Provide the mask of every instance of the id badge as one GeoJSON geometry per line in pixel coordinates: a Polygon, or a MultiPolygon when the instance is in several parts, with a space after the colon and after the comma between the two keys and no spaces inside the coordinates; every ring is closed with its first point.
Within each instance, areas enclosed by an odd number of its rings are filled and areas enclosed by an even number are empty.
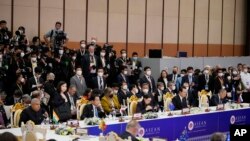
{"type": "Polygon", "coordinates": [[[205,85],[205,90],[208,90],[209,89],[208,85],[205,85]]]}

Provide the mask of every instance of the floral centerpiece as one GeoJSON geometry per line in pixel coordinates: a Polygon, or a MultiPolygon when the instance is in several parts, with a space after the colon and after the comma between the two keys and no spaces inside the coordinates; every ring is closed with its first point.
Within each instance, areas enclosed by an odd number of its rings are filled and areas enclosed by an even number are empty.
{"type": "Polygon", "coordinates": [[[65,135],[63,136],[69,135],[73,135],[74,133],[74,129],[70,127],[59,127],[55,129],[55,133],[59,135],[65,135]]]}
{"type": "Polygon", "coordinates": [[[104,120],[105,119],[101,119],[100,123],[99,124],[99,128],[102,132],[102,135],[107,128],[107,126],[104,120]]]}
{"type": "Polygon", "coordinates": [[[198,93],[199,99],[199,107],[202,108],[200,107],[205,107],[205,108],[209,107],[209,100],[208,96],[211,97],[212,93],[211,95],[211,91],[207,92],[206,90],[203,90],[198,93]]]}
{"type": "Polygon", "coordinates": [[[172,102],[172,97],[173,99],[174,95],[168,92],[163,96],[164,104],[164,108],[166,111],[170,111],[171,109],[170,110],[169,106],[172,102]]]}
{"type": "Polygon", "coordinates": [[[144,114],[143,115],[144,119],[151,119],[158,118],[158,114],[153,112],[148,112],[144,114]]]}
{"type": "Polygon", "coordinates": [[[100,123],[100,119],[95,117],[91,118],[85,118],[84,121],[87,125],[98,125],[100,123]]]}

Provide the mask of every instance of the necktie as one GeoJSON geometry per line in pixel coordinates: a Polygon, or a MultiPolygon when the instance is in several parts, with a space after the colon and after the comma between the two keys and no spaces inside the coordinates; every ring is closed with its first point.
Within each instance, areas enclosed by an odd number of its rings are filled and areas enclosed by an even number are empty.
{"type": "Polygon", "coordinates": [[[189,83],[192,83],[192,76],[189,76],[189,83]]]}
{"type": "Polygon", "coordinates": [[[152,82],[149,76],[147,77],[150,84],[150,88],[152,92],[153,89],[152,86],[152,82]]]}
{"type": "Polygon", "coordinates": [[[173,78],[174,83],[176,79],[176,75],[174,73],[173,78]]]}
{"type": "Polygon", "coordinates": [[[90,62],[93,63],[94,63],[94,59],[92,55],[90,57],[90,62]]]}
{"type": "Polygon", "coordinates": [[[98,112],[96,107],[94,105],[94,116],[97,117],[98,117],[98,112]]]}
{"type": "Polygon", "coordinates": [[[101,77],[99,77],[100,81],[99,80],[100,84],[100,89],[103,89],[103,82],[101,77]]]}
{"type": "Polygon", "coordinates": [[[182,98],[182,108],[183,108],[187,107],[186,98],[184,98],[186,97],[182,98]]]}

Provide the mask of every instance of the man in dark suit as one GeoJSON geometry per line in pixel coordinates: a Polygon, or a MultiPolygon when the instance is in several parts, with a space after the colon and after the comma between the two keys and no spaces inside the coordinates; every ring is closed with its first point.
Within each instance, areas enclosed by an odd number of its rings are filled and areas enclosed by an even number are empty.
{"type": "Polygon", "coordinates": [[[127,66],[122,66],[121,68],[121,72],[120,73],[117,77],[117,83],[121,85],[123,83],[121,82],[126,82],[128,85],[129,87],[129,77],[127,76],[128,72],[128,70],[127,66]]]}
{"type": "Polygon", "coordinates": [[[136,84],[137,83],[137,79],[138,80],[142,70],[142,66],[141,61],[138,60],[138,54],[137,52],[133,52],[132,54],[132,58],[130,59],[131,61],[131,67],[132,73],[131,71],[130,81],[132,84],[136,84]]]}
{"type": "Polygon", "coordinates": [[[173,105],[175,106],[175,110],[180,110],[184,108],[187,108],[188,107],[187,102],[186,95],[187,97],[187,89],[185,87],[181,87],[179,91],[179,94],[175,96],[172,100],[173,105]]]}
{"type": "Polygon", "coordinates": [[[80,66],[84,65],[82,63],[83,58],[84,60],[84,55],[88,53],[88,51],[86,49],[86,41],[85,40],[81,40],[80,43],[80,48],[77,52],[76,62],[76,66],[80,66]]]}
{"type": "Polygon", "coordinates": [[[198,98],[198,91],[194,90],[195,89],[190,89],[189,84],[188,83],[184,83],[183,86],[184,87],[187,89],[187,94],[186,98],[188,103],[186,104],[192,107],[198,107],[199,103],[198,98]]]}
{"type": "Polygon", "coordinates": [[[164,104],[163,96],[165,93],[164,88],[164,84],[162,82],[158,82],[157,85],[157,90],[156,90],[154,98],[155,98],[156,103],[158,103],[161,110],[163,110],[164,104]]]}
{"type": "Polygon", "coordinates": [[[105,118],[105,114],[103,108],[102,108],[100,100],[99,95],[94,94],[93,96],[92,94],[89,100],[91,101],[91,103],[86,105],[83,110],[81,117],[82,121],[85,118],[93,118],[91,117],[105,118]]]}
{"type": "Polygon", "coordinates": [[[48,113],[46,112],[45,111],[45,110],[40,107],[41,104],[39,99],[35,98],[31,100],[31,106],[30,106],[23,110],[20,116],[19,127],[23,121],[24,125],[26,122],[30,120],[34,122],[37,126],[37,124],[41,124],[44,119],[48,117],[48,113]]]}
{"type": "Polygon", "coordinates": [[[198,87],[198,80],[193,74],[194,70],[193,72],[193,67],[188,67],[187,69],[187,73],[188,75],[183,76],[182,81],[182,86],[185,82],[189,83],[190,89],[196,89],[197,91],[198,87]]]}
{"type": "Polygon", "coordinates": [[[104,75],[107,77],[109,73],[110,67],[110,61],[109,57],[106,53],[106,52],[105,48],[103,48],[100,53],[100,56],[98,61],[99,67],[102,67],[104,71],[104,75]]]}
{"type": "Polygon", "coordinates": [[[82,66],[83,68],[83,74],[87,81],[87,83],[88,87],[91,83],[91,78],[95,76],[96,76],[96,67],[97,69],[99,64],[98,63],[99,58],[98,60],[98,55],[97,57],[94,53],[95,49],[93,45],[90,45],[88,51],[89,49],[89,54],[85,54],[84,57],[83,62],[82,60],[83,64],[82,66]]]}
{"type": "Polygon", "coordinates": [[[40,90],[43,85],[44,81],[42,77],[41,78],[42,70],[40,67],[36,67],[35,70],[35,75],[28,80],[29,90],[29,92],[31,92],[35,90],[40,90]]]}
{"type": "Polygon", "coordinates": [[[178,77],[180,77],[180,74],[178,74],[178,67],[176,66],[174,66],[172,72],[172,74],[170,74],[167,76],[168,80],[168,81],[172,81],[172,82],[176,83],[178,77]]]}
{"type": "Polygon", "coordinates": [[[72,85],[70,85],[67,94],[66,92],[66,97],[68,102],[70,106],[71,111],[72,119],[76,119],[76,109],[77,109],[76,105],[76,101],[79,99],[76,93],[76,90],[77,92],[76,86],[72,85]]]}
{"type": "Polygon", "coordinates": [[[138,131],[140,128],[140,126],[137,120],[132,120],[128,122],[126,126],[126,131],[119,136],[123,139],[129,139],[129,137],[131,137],[131,141],[139,141],[136,137],[137,133],[138,135],[138,131]]]}
{"type": "Polygon", "coordinates": [[[143,98],[143,100],[137,104],[136,111],[136,113],[140,113],[143,114],[148,112],[157,111],[158,111],[158,107],[153,105],[151,101],[152,101],[152,97],[149,95],[144,95],[143,98]]]}
{"type": "Polygon", "coordinates": [[[219,92],[219,94],[215,94],[211,97],[210,106],[217,106],[219,104],[225,104],[227,101],[226,97],[227,93],[226,89],[221,89],[219,92]]]}
{"type": "Polygon", "coordinates": [[[107,83],[106,85],[106,80],[103,75],[104,75],[104,69],[100,67],[100,68],[97,69],[97,76],[93,77],[91,86],[93,90],[94,89],[98,89],[102,91],[104,91],[104,88],[105,90],[107,83]]]}
{"type": "Polygon", "coordinates": [[[126,82],[122,82],[120,89],[118,92],[118,94],[117,94],[120,105],[127,105],[127,98],[129,98],[131,96],[129,90],[128,91],[128,86],[126,82]]]}
{"type": "Polygon", "coordinates": [[[199,81],[198,86],[198,90],[200,91],[204,89],[208,91],[213,91],[213,79],[212,74],[211,76],[208,68],[205,68],[203,72],[203,74],[198,77],[198,83],[199,81]]]}
{"type": "Polygon", "coordinates": [[[118,69],[118,71],[122,71],[121,70],[124,66],[128,66],[130,62],[129,58],[127,56],[127,51],[124,49],[123,49],[120,51],[121,57],[117,58],[116,61],[116,65],[118,66],[116,66],[118,69]]]}
{"type": "Polygon", "coordinates": [[[151,92],[151,93],[155,91],[156,91],[156,87],[154,78],[151,76],[151,68],[147,66],[145,67],[144,68],[144,74],[142,78],[140,78],[140,85],[142,85],[144,83],[148,83],[149,85],[149,92],[151,92]]]}

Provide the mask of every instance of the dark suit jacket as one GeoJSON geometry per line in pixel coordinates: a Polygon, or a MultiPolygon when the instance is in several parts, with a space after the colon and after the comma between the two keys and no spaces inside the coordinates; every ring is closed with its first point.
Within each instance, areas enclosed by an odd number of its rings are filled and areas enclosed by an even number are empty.
{"type": "MultiPolygon", "coordinates": [[[[198,83],[199,81],[198,86],[198,90],[200,91],[204,89],[205,89],[206,82],[205,75],[203,74],[199,76],[198,79],[198,83]]],[[[209,76],[208,87],[208,91],[211,91],[209,90],[213,91],[213,78],[210,74],[209,76]]]]}
{"type": "Polygon", "coordinates": [[[193,89],[191,91],[189,88],[188,93],[187,101],[188,99],[188,104],[193,107],[198,107],[199,103],[198,98],[198,91],[193,89]]]}
{"type": "Polygon", "coordinates": [[[128,99],[131,95],[130,96],[131,93],[127,91],[125,94],[122,90],[119,90],[118,94],[117,94],[120,105],[123,105],[123,100],[125,100],[125,104],[127,105],[127,97],[128,99]]]}
{"type": "Polygon", "coordinates": [[[159,94],[160,95],[158,88],[155,92],[155,94],[154,99],[156,103],[158,103],[161,108],[163,108],[164,105],[163,100],[163,96],[165,93],[165,91],[162,91],[162,95],[161,98],[162,96],[162,101],[159,102],[158,99],[159,94]]]}
{"type": "Polygon", "coordinates": [[[222,99],[219,99],[219,95],[217,94],[213,94],[215,95],[212,95],[210,102],[210,106],[217,106],[218,104],[225,104],[227,102],[226,98],[222,99]],[[221,103],[220,102],[221,100],[221,103]]]}
{"type": "MultiPolygon", "coordinates": [[[[159,77],[157,82],[162,82],[164,85],[164,89],[168,88],[167,87],[167,85],[162,77],[159,77]]],[[[168,81],[168,78],[167,79],[168,81]]]]}
{"type": "MultiPolygon", "coordinates": [[[[88,79],[90,72],[90,55],[89,54],[85,54],[82,63],[83,61],[83,66],[82,64],[83,68],[83,73],[84,77],[87,77],[88,79]]],[[[99,67],[98,60],[99,60],[98,56],[94,55],[96,66],[97,69],[99,67]]]]}
{"type": "MultiPolygon", "coordinates": [[[[95,88],[99,89],[99,85],[98,81],[99,77],[97,76],[95,77],[93,77],[91,86],[92,88],[93,89],[97,89],[95,88]]],[[[107,84],[106,81],[106,80],[103,76],[103,89],[101,90],[104,90],[107,84]]]]}
{"type": "Polygon", "coordinates": [[[213,92],[214,94],[218,94],[220,89],[222,89],[222,86],[225,86],[225,81],[224,77],[223,80],[224,84],[222,84],[219,78],[220,77],[216,77],[214,80],[214,88],[213,92]]]}
{"type": "MultiPolygon", "coordinates": [[[[76,107],[76,101],[79,99],[76,93],[74,96],[73,94],[73,100],[76,107]]],[[[71,105],[70,101],[69,96],[71,94],[67,93],[65,94],[69,104],[71,107],[71,105]]]]}
{"type": "Polygon", "coordinates": [[[124,76],[125,78],[125,80],[124,79],[122,76],[122,74],[119,74],[117,77],[117,83],[122,84],[122,82],[126,81],[124,82],[126,82],[129,87],[129,80],[128,76],[124,76]]]}
{"type": "MultiPolygon", "coordinates": [[[[197,76],[196,78],[193,74],[192,78],[192,82],[196,83],[195,84],[195,86],[193,86],[193,89],[196,89],[197,91],[198,87],[198,81],[197,76]]],[[[189,77],[190,76],[186,75],[182,77],[182,86],[184,82],[185,84],[185,82],[188,83],[189,83],[189,77]]]]}
{"type": "MultiPolygon", "coordinates": [[[[90,118],[94,117],[93,105],[92,104],[88,104],[84,107],[81,117],[82,121],[84,118],[90,118]]],[[[98,108],[97,109],[99,118],[105,118],[105,113],[100,110],[102,109],[98,108]]]]}
{"type": "MultiPolygon", "coordinates": [[[[154,109],[153,111],[154,107],[152,103],[149,105],[152,106],[153,109],[151,110],[146,110],[147,105],[145,103],[143,99],[142,101],[138,103],[136,109],[136,113],[140,113],[143,114],[149,112],[154,111],[154,109]]],[[[152,98],[152,100],[153,100],[153,99],[152,98]]]]}
{"type": "MultiPolygon", "coordinates": [[[[29,88],[29,92],[31,92],[38,89],[36,88],[38,87],[32,87],[33,85],[37,85],[34,77],[31,77],[28,81],[29,88]]],[[[43,84],[44,82],[43,78],[40,77],[38,81],[39,81],[39,84],[43,84]]]]}
{"type": "Polygon", "coordinates": [[[129,139],[127,138],[131,137],[131,140],[134,141],[139,141],[137,138],[130,133],[126,131],[124,133],[120,135],[120,138],[125,139],[129,139]]]}
{"type": "Polygon", "coordinates": [[[77,52],[76,63],[77,66],[82,66],[83,65],[82,62],[83,58],[84,60],[84,55],[89,53],[88,52],[86,49],[84,53],[81,53],[79,49],[77,52]]]}
{"type": "Polygon", "coordinates": [[[180,110],[184,108],[187,108],[187,103],[186,103],[183,105],[182,103],[179,95],[176,95],[172,100],[173,105],[175,106],[175,110],[180,110]]]}
{"type": "Polygon", "coordinates": [[[37,125],[37,124],[41,124],[45,117],[43,115],[45,112],[46,111],[41,108],[38,112],[35,112],[31,107],[31,106],[28,107],[22,111],[22,112],[20,116],[19,127],[23,121],[24,123],[24,125],[27,121],[31,120],[32,121],[37,125]]]}
{"type": "MultiPolygon", "coordinates": [[[[173,78],[174,74],[169,74],[167,77],[168,81],[173,81],[173,78]]],[[[180,74],[175,74],[178,76],[174,79],[178,80],[176,79],[181,76],[180,75],[180,74]]]]}
{"type": "Polygon", "coordinates": [[[154,78],[151,76],[150,77],[152,84],[152,88],[150,87],[150,83],[144,74],[142,78],[140,78],[140,85],[142,85],[144,83],[148,83],[149,87],[149,91],[151,92],[152,90],[152,92],[156,91],[156,87],[154,78]]]}

